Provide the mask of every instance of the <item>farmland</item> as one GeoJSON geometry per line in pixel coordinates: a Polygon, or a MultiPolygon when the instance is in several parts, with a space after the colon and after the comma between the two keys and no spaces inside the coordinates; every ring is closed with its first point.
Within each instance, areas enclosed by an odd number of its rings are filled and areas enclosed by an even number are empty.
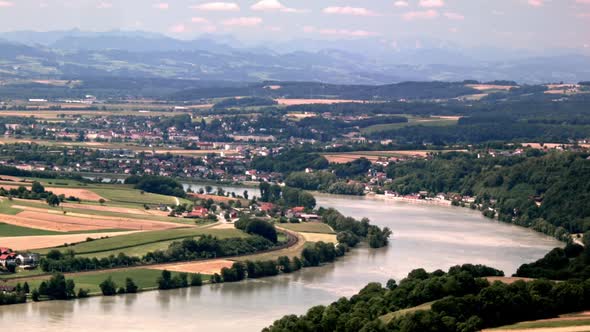
{"type": "Polygon", "coordinates": [[[367,127],[362,129],[361,132],[363,134],[368,135],[379,132],[411,126],[425,126],[429,127],[446,126],[456,125],[460,117],[454,116],[433,116],[425,118],[421,117],[409,116],[406,115],[409,121],[404,123],[382,124],[367,127]]]}
{"type": "MultiPolygon", "coordinates": [[[[175,229],[159,231],[144,232],[136,233],[88,242],[85,242],[63,248],[56,248],[64,251],[69,250],[73,250],[78,254],[97,254],[107,252],[116,254],[122,251],[133,250],[133,248],[157,243],[196,237],[204,235],[212,235],[219,238],[242,237],[248,236],[246,234],[234,229],[227,230],[223,230],[196,228],[183,228],[181,229],[175,229]]],[[[43,255],[52,249],[44,249],[39,251],[43,255]]],[[[142,253],[144,255],[147,251],[142,253]]]]}

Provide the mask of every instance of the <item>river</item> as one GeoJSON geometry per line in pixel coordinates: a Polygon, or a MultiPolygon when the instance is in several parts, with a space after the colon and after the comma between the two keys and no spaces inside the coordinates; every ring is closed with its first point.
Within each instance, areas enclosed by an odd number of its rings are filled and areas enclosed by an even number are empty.
{"type": "MultiPolygon", "coordinates": [[[[477,212],[462,208],[420,205],[359,197],[343,197],[319,194],[317,198],[319,205],[339,209],[343,214],[358,217],[368,217],[377,225],[390,227],[394,233],[389,247],[375,250],[363,247],[354,250],[335,263],[317,268],[304,269],[296,273],[271,278],[169,291],[156,291],[111,297],[97,297],[73,301],[33,303],[0,307],[0,317],[4,330],[23,331],[175,331],[257,331],[286,314],[302,314],[311,306],[330,303],[340,297],[354,294],[367,283],[373,281],[383,282],[392,277],[398,280],[415,268],[422,267],[431,270],[468,262],[486,264],[503,270],[508,274],[513,274],[519,265],[540,258],[551,249],[561,245],[556,240],[527,229],[486,219],[477,212]]],[[[244,188],[232,188],[241,193],[244,188]]]]}

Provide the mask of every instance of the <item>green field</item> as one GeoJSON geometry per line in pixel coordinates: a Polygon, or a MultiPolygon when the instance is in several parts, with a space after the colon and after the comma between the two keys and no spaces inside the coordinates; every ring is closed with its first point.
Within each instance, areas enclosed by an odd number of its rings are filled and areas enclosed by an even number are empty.
{"type": "MultiPolygon", "coordinates": [[[[19,201],[6,202],[8,201],[2,202],[7,209],[12,209],[17,211],[14,215],[22,211],[16,208],[12,208],[11,205],[18,205],[44,209],[48,210],[63,211],[88,215],[105,216],[124,218],[170,222],[194,225],[196,220],[174,217],[129,213],[125,213],[100,210],[102,211],[72,207],[51,207],[42,201],[24,200],[17,200],[19,201]]],[[[128,208],[135,208],[143,210],[143,206],[125,206],[128,208]]],[[[120,207],[116,204],[112,204],[112,202],[107,202],[104,206],[111,206],[109,205],[120,207]]],[[[85,205],[100,205],[98,204],[89,204],[88,202],[84,202],[85,205]]],[[[0,209],[0,213],[9,214],[4,212],[0,209]]],[[[0,203],[0,207],[4,206],[0,203]]]]}
{"type": "Polygon", "coordinates": [[[0,223],[0,237],[6,237],[29,236],[46,235],[50,235],[65,234],[62,233],[44,230],[16,226],[8,224],[0,223]]]}
{"type": "MultiPolygon", "coordinates": [[[[213,229],[185,228],[183,229],[176,229],[136,233],[80,243],[72,246],[55,248],[64,251],[69,250],[73,250],[78,254],[96,254],[109,251],[123,252],[127,252],[131,250],[135,247],[141,246],[174,240],[179,240],[185,238],[191,238],[203,235],[212,235],[220,238],[243,237],[249,236],[247,234],[235,229],[225,229],[221,230],[213,229]]],[[[47,249],[37,250],[41,254],[46,254],[51,248],[47,249]]]]}
{"type": "Polygon", "coordinates": [[[404,309],[389,313],[379,317],[380,320],[386,324],[390,322],[390,321],[394,319],[413,312],[420,310],[430,310],[432,305],[435,302],[429,302],[418,306],[410,308],[404,309]]]}
{"type": "MultiPolygon", "coordinates": [[[[140,190],[128,188],[113,188],[111,184],[111,188],[98,187],[88,188],[92,191],[110,201],[125,203],[130,203],[135,205],[139,204],[140,205],[144,204],[155,205],[161,204],[172,205],[176,205],[176,201],[175,197],[144,192],[143,195],[140,190]]],[[[179,199],[181,203],[188,203],[189,200],[179,199]]]]}
{"type": "Polygon", "coordinates": [[[117,232],[121,231],[122,232],[128,230],[114,229],[88,230],[72,232],[57,232],[38,229],[29,228],[12,225],[8,224],[0,223],[0,237],[8,237],[31,236],[59,235],[75,234],[98,233],[117,232]]]}
{"type": "MultiPolygon", "coordinates": [[[[124,270],[101,272],[75,275],[65,277],[68,279],[73,279],[76,285],[76,291],[81,288],[84,289],[88,289],[90,293],[99,294],[100,290],[99,284],[110,276],[117,285],[117,287],[124,286],[126,278],[131,278],[139,288],[141,290],[153,289],[157,287],[157,278],[161,275],[162,271],[158,270],[142,269],[130,269],[128,270],[124,270]]],[[[49,276],[45,278],[33,279],[27,281],[32,289],[37,288],[43,280],[49,279],[49,276]]],[[[209,280],[209,276],[203,275],[203,281],[209,280]]],[[[179,274],[175,272],[172,272],[173,276],[179,274]]]]}
{"type": "Polygon", "coordinates": [[[79,257],[84,257],[93,258],[95,257],[99,259],[104,257],[108,257],[111,255],[117,255],[121,252],[124,252],[126,255],[136,257],[141,257],[145,255],[149,252],[153,252],[157,250],[165,250],[169,248],[170,244],[176,241],[180,241],[182,239],[178,239],[174,240],[169,240],[157,242],[134,246],[129,248],[121,249],[117,249],[92,253],[81,254],[76,255],[79,257]]]}
{"type": "Polygon", "coordinates": [[[550,328],[559,328],[579,326],[589,326],[588,330],[590,331],[590,318],[580,318],[582,319],[568,320],[544,321],[540,321],[524,322],[497,328],[502,330],[511,329],[517,330],[524,329],[550,328]]]}
{"type": "Polygon", "coordinates": [[[276,224],[280,227],[297,232],[315,233],[330,234],[335,234],[331,227],[326,224],[322,223],[310,222],[306,222],[302,223],[276,224]]]}
{"type": "Polygon", "coordinates": [[[361,134],[371,134],[373,133],[391,130],[403,128],[404,127],[421,125],[424,126],[448,126],[457,124],[457,120],[453,119],[449,119],[433,117],[429,118],[422,118],[410,116],[405,116],[408,118],[408,122],[404,123],[382,124],[367,127],[361,129],[361,134]]]}

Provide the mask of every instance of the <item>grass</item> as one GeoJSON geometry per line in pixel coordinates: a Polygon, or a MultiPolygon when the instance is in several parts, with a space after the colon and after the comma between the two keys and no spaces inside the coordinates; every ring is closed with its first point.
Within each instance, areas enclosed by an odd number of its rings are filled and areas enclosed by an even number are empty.
{"type": "MultiPolygon", "coordinates": [[[[176,205],[176,201],[175,197],[144,192],[143,195],[140,190],[124,188],[124,189],[107,188],[95,187],[90,190],[110,201],[122,202],[124,203],[143,204],[158,205],[156,204],[176,205]]],[[[184,200],[179,199],[183,203],[189,202],[188,200],[184,200]]]]}
{"type": "MultiPolygon", "coordinates": [[[[51,207],[40,201],[28,201],[20,200],[18,201],[13,201],[12,204],[37,208],[48,209],[46,210],[64,211],[81,214],[100,216],[104,216],[124,218],[169,222],[173,222],[185,224],[194,224],[194,220],[173,217],[153,215],[130,213],[112,212],[114,211],[94,210],[86,209],[81,206],[80,208],[64,207],[51,207]]],[[[108,201],[104,206],[116,206],[108,201]]],[[[144,210],[143,206],[139,207],[135,206],[133,207],[139,210],[144,210]]],[[[89,204],[85,201],[84,205],[94,205],[96,204],[89,204]]],[[[66,203],[77,204],[74,202],[68,202],[66,203]]],[[[99,203],[95,205],[99,206],[99,203]]],[[[1,209],[0,213],[3,213],[1,209]]]]}
{"type": "MultiPolygon", "coordinates": [[[[167,250],[171,243],[180,240],[178,239],[174,240],[162,241],[140,245],[124,249],[124,253],[129,256],[136,257],[141,257],[145,255],[149,252],[153,252],[157,250],[167,250]]],[[[95,253],[81,254],[77,255],[77,257],[86,257],[91,258],[95,257],[99,259],[101,258],[108,257],[111,255],[118,255],[123,250],[119,249],[113,249],[115,250],[103,251],[95,253]]]]}
{"type": "Polygon", "coordinates": [[[57,232],[45,230],[24,227],[1,223],[0,224],[0,237],[11,237],[30,236],[65,235],[72,234],[101,233],[120,232],[127,231],[129,230],[115,229],[88,230],[81,231],[67,232],[57,232]]]}
{"type": "Polygon", "coordinates": [[[400,310],[386,314],[378,318],[384,323],[387,324],[394,319],[416,311],[423,310],[430,310],[432,305],[435,302],[429,302],[418,306],[410,308],[400,310]]]}
{"type": "Polygon", "coordinates": [[[22,212],[22,210],[15,208],[12,207],[12,202],[8,200],[2,200],[0,203],[0,213],[2,214],[11,215],[15,215],[21,212],[22,212]]]}
{"type": "Polygon", "coordinates": [[[60,234],[62,235],[66,233],[63,233],[50,231],[23,227],[8,224],[0,223],[0,237],[8,237],[31,236],[52,235],[56,235],[60,234]]]}
{"type": "Polygon", "coordinates": [[[7,280],[15,278],[28,277],[33,277],[45,274],[47,273],[43,271],[39,268],[30,270],[21,269],[19,268],[16,273],[14,273],[0,274],[0,280],[7,280]]]}
{"type": "MultiPolygon", "coordinates": [[[[127,270],[110,271],[84,274],[65,277],[68,279],[74,279],[76,292],[80,288],[89,290],[91,294],[101,294],[99,284],[105,280],[110,276],[117,285],[117,288],[125,285],[126,278],[131,278],[133,280],[140,290],[157,289],[157,279],[163,272],[159,270],[143,269],[131,269],[127,270]]],[[[27,280],[31,288],[38,288],[41,282],[50,278],[48,275],[46,278],[42,278],[27,280]]],[[[209,280],[209,276],[203,275],[203,281],[209,280]]],[[[172,272],[172,276],[178,275],[180,273],[172,272]]],[[[190,281],[190,273],[189,275],[189,283],[190,281]]],[[[25,281],[19,281],[22,283],[25,281]]]]}
{"type": "Polygon", "coordinates": [[[525,329],[548,328],[573,327],[576,326],[590,326],[590,318],[586,319],[582,319],[576,320],[562,320],[540,321],[524,322],[497,328],[498,329],[506,330],[515,329],[525,329]]]}
{"type": "Polygon", "coordinates": [[[317,233],[326,234],[335,234],[332,228],[326,224],[322,223],[312,222],[305,222],[303,223],[290,223],[278,224],[277,226],[290,230],[297,232],[317,233]]]}
{"type": "Polygon", "coordinates": [[[456,125],[458,121],[454,119],[436,118],[438,117],[423,118],[410,116],[406,116],[409,122],[403,123],[383,124],[375,125],[360,129],[362,134],[369,134],[403,128],[404,127],[420,125],[425,126],[443,126],[456,125]]]}
{"type": "MultiPolygon", "coordinates": [[[[162,242],[195,237],[203,235],[212,235],[220,238],[243,237],[247,237],[248,235],[236,229],[209,229],[185,228],[183,229],[176,229],[136,233],[103,239],[80,243],[72,246],[55,248],[64,251],[72,249],[78,254],[93,254],[110,251],[127,252],[135,247],[162,242]]],[[[53,248],[38,250],[39,254],[45,254],[53,248]]]]}

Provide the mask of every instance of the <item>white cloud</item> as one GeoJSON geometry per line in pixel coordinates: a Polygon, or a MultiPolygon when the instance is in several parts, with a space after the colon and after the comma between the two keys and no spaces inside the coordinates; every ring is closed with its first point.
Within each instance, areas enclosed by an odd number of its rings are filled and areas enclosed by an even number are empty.
{"type": "Polygon", "coordinates": [[[112,3],[106,2],[102,2],[98,4],[96,8],[101,9],[109,9],[113,7],[112,3]]]}
{"type": "Polygon", "coordinates": [[[248,27],[252,27],[257,26],[261,24],[263,20],[259,17],[238,17],[240,18],[236,18],[228,19],[223,21],[222,24],[226,26],[233,26],[248,27]]]}
{"type": "Polygon", "coordinates": [[[282,30],[282,28],[278,26],[266,26],[265,29],[272,32],[281,32],[282,30]]]}
{"type": "Polygon", "coordinates": [[[531,6],[538,7],[543,6],[543,0],[528,0],[528,4],[531,6]]]}
{"type": "Polygon", "coordinates": [[[413,11],[403,14],[403,18],[406,20],[428,19],[433,19],[438,17],[439,13],[435,10],[428,10],[424,11],[413,11]]]}
{"type": "Polygon", "coordinates": [[[304,12],[304,10],[292,8],[290,8],[284,5],[278,0],[262,0],[249,7],[255,11],[279,11],[283,12],[292,13],[304,12]]]}
{"type": "Polygon", "coordinates": [[[444,5],[444,0],[420,0],[419,6],[429,8],[439,7],[443,7],[444,5]]]}
{"type": "Polygon", "coordinates": [[[15,6],[13,2],[5,1],[0,1],[0,8],[11,7],[15,6]]]}
{"type": "Polygon", "coordinates": [[[406,1],[396,1],[394,4],[395,7],[408,7],[409,5],[410,4],[406,1]]]}
{"type": "Polygon", "coordinates": [[[178,34],[187,32],[187,27],[183,24],[176,24],[178,25],[171,26],[169,29],[170,32],[172,33],[176,33],[178,34]]]}
{"type": "Polygon", "coordinates": [[[157,3],[152,6],[152,7],[156,9],[165,10],[169,9],[169,4],[167,3],[157,3]]]}
{"type": "Polygon", "coordinates": [[[361,16],[376,16],[377,14],[370,10],[365,8],[359,7],[351,7],[347,6],[343,7],[334,6],[332,7],[328,7],[323,9],[323,13],[328,14],[348,15],[361,16]]]}
{"type": "Polygon", "coordinates": [[[343,29],[339,29],[317,28],[313,26],[304,26],[302,30],[306,33],[315,33],[323,35],[333,36],[356,37],[354,38],[376,36],[380,34],[375,32],[359,29],[355,30],[343,29]]]}
{"type": "Polygon", "coordinates": [[[463,20],[465,19],[464,15],[458,13],[452,12],[446,12],[445,11],[444,16],[451,20],[463,20]]]}
{"type": "Polygon", "coordinates": [[[240,9],[239,5],[237,3],[225,2],[211,2],[207,3],[204,3],[199,5],[195,5],[190,8],[206,11],[239,11],[240,9]]]}
{"type": "Polygon", "coordinates": [[[199,24],[204,24],[209,23],[209,20],[203,17],[192,17],[191,20],[192,23],[199,24]]]}

